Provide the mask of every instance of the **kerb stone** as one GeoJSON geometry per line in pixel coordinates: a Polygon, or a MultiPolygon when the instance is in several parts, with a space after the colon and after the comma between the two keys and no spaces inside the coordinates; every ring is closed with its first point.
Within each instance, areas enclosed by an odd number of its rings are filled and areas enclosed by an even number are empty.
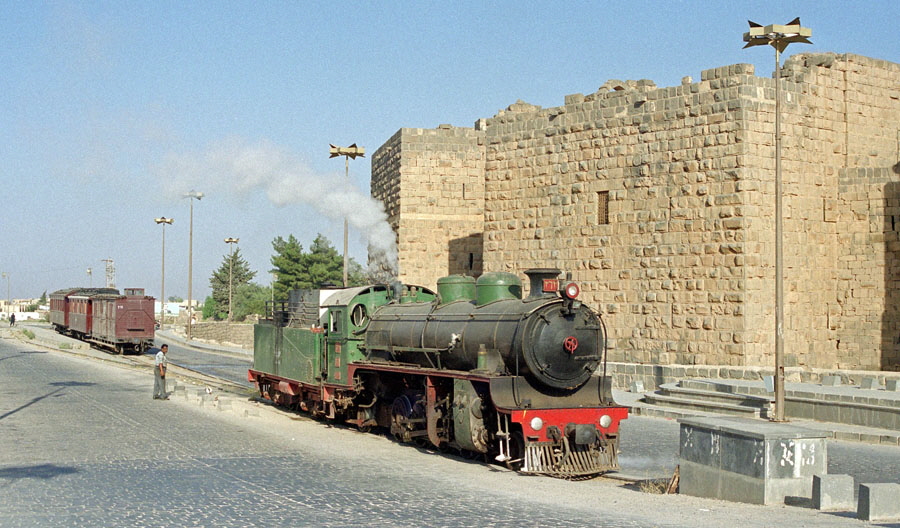
{"type": "Polygon", "coordinates": [[[854,502],[854,481],[852,476],[848,475],[834,475],[822,474],[824,475],[813,475],[812,494],[812,499],[813,507],[818,510],[831,511],[852,511],[856,505],[854,502]]]}
{"type": "Polygon", "coordinates": [[[873,521],[895,520],[900,519],[900,484],[892,483],[869,483],[859,485],[859,494],[857,516],[860,520],[873,521]]]}

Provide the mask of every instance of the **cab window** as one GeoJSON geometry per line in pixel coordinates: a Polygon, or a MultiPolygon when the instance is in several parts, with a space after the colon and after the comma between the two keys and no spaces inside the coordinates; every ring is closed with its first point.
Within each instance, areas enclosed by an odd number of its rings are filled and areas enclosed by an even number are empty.
{"type": "Polygon", "coordinates": [[[329,333],[341,333],[342,330],[341,327],[342,311],[329,311],[329,333]]]}

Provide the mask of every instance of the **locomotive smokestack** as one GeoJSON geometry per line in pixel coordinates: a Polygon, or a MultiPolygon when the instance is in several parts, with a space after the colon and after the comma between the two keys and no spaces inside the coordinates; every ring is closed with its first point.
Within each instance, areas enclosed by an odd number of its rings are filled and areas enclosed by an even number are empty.
{"type": "MultiPolygon", "coordinates": [[[[559,269],[551,268],[535,268],[527,270],[524,272],[529,278],[530,282],[528,299],[541,297],[550,292],[544,293],[544,280],[557,280],[561,272],[559,269]]],[[[558,290],[558,283],[554,291],[558,290]]]]}

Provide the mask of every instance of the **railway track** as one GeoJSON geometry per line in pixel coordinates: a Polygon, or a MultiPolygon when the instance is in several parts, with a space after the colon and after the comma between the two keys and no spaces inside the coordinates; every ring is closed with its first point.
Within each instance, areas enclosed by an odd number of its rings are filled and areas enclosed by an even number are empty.
{"type": "MultiPolygon", "coordinates": [[[[58,334],[50,328],[40,325],[25,325],[14,328],[5,328],[0,331],[0,337],[17,339],[30,345],[90,359],[118,365],[127,368],[151,372],[154,362],[154,356],[150,354],[140,355],[118,355],[102,350],[89,347],[86,343],[58,334]],[[34,337],[29,337],[24,330],[29,330],[34,337]]],[[[231,358],[227,355],[219,355],[213,352],[191,349],[191,353],[193,365],[180,362],[177,353],[169,352],[169,375],[178,381],[201,385],[242,396],[252,397],[257,394],[254,388],[247,382],[243,383],[207,372],[202,371],[201,368],[216,366],[225,358],[231,358]]],[[[231,356],[232,365],[228,367],[233,370],[242,368],[231,356]]],[[[188,349],[172,343],[170,350],[174,348],[179,351],[188,349]]],[[[246,376],[245,369],[242,376],[246,376]]]]}

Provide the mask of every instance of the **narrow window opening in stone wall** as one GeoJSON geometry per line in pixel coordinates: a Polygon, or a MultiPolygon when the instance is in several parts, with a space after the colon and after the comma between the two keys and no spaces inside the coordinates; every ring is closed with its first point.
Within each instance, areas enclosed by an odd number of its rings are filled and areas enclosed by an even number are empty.
{"type": "Polygon", "coordinates": [[[463,183],[465,184],[462,184],[462,197],[464,200],[467,199],[467,184],[463,183]]]}
{"type": "Polygon", "coordinates": [[[598,193],[598,211],[597,224],[609,224],[609,212],[608,208],[609,196],[609,191],[602,191],[598,193]]]}
{"type": "Polygon", "coordinates": [[[472,270],[474,266],[474,253],[469,253],[468,266],[469,270],[472,270]]]}

